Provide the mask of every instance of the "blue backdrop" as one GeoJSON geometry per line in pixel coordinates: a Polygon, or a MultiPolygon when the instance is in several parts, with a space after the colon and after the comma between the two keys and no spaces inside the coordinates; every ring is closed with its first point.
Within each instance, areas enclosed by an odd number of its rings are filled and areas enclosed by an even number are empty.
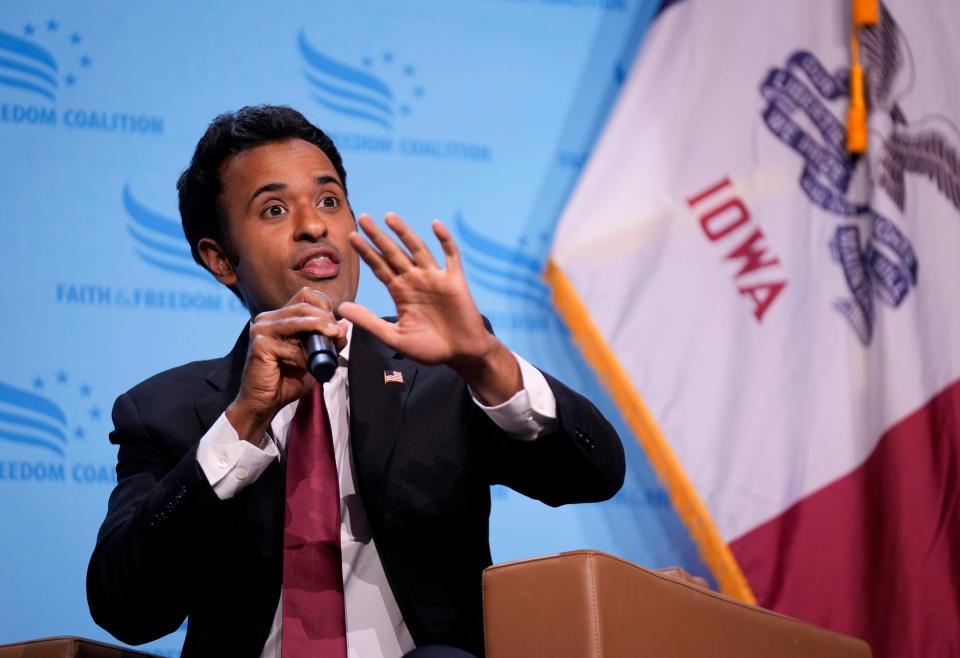
{"type": "MultiPolygon", "coordinates": [[[[608,504],[552,509],[497,487],[492,522],[493,557],[498,561],[581,547],[596,547],[648,565],[680,564],[704,574],[693,547],[633,437],[567,337],[540,277],[555,222],[658,3],[653,0],[442,0],[260,3],[167,3],[49,2],[6,3],[0,17],[0,204],[3,226],[0,423],[0,642],[64,633],[107,638],[89,619],[84,594],[84,572],[114,479],[115,450],[107,441],[113,398],[146,376],[189,360],[224,355],[247,318],[233,296],[192,263],[179,225],[174,184],[207,124],[217,113],[252,103],[285,103],[297,108],[332,135],[345,157],[354,209],[379,217],[393,209],[424,233],[434,217],[447,221],[461,244],[476,301],[509,346],[590,396],[619,427],[628,452],[629,472],[624,490],[608,504]]],[[[364,271],[358,299],[381,314],[393,309],[378,281],[364,271]]],[[[159,654],[178,655],[184,629],[148,646],[159,654]]]]}

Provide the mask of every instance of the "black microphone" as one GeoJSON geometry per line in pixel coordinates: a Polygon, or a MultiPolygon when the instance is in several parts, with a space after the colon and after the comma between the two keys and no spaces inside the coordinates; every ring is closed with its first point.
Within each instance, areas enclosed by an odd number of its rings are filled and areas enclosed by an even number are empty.
{"type": "Polygon", "coordinates": [[[338,365],[338,356],[333,343],[329,337],[317,332],[310,332],[303,340],[304,347],[307,354],[307,362],[309,371],[319,383],[325,383],[331,379],[335,372],[338,365]]]}

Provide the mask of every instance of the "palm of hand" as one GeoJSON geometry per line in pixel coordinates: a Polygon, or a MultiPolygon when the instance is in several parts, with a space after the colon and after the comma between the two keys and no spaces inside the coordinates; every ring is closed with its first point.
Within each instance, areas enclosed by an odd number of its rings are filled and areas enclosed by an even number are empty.
{"type": "Polygon", "coordinates": [[[447,362],[463,355],[468,355],[483,351],[488,335],[461,273],[453,274],[438,268],[408,273],[396,278],[388,287],[397,309],[397,320],[391,346],[411,358],[430,364],[447,362]]]}
{"type": "Polygon", "coordinates": [[[387,215],[387,224],[409,250],[409,254],[376,227],[368,217],[360,216],[360,226],[379,250],[375,249],[358,235],[352,236],[351,243],[375,274],[386,286],[397,308],[397,323],[387,323],[363,307],[350,303],[340,306],[341,314],[374,334],[387,345],[409,357],[427,364],[449,363],[481,356],[489,347],[490,336],[468,289],[460,261],[459,252],[448,230],[436,221],[433,228],[445,255],[445,270],[438,265],[420,238],[395,215],[387,215]]]}

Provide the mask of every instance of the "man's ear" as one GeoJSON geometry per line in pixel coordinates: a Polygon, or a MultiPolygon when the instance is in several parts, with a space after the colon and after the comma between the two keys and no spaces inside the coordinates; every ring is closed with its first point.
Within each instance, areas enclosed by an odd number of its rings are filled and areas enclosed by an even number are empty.
{"type": "Polygon", "coordinates": [[[232,263],[221,245],[216,241],[210,238],[205,238],[200,239],[197,245],[198,253],[208,269],[218,281],[229,287],[233,286],[237,281],[237,276],[232,263]]]}

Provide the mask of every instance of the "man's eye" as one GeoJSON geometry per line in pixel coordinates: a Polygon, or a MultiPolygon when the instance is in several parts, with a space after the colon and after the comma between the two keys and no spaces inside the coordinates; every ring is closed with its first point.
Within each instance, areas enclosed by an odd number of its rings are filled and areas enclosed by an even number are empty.
{"type": "Polygon", "coordinates": [[[264,211],[264,215],[271,217],[278,217],[284,214],[285,210],[283,206],[277,205],[272,205],[267,207],[264,211]]]}
{"type": "Polygon", "coordinates": [[[326,208],[334,208],[338,206],[339,202],[337,198],[333,196],[326,196],[321,198],[319,202],[319,206],[326,208]]]}

